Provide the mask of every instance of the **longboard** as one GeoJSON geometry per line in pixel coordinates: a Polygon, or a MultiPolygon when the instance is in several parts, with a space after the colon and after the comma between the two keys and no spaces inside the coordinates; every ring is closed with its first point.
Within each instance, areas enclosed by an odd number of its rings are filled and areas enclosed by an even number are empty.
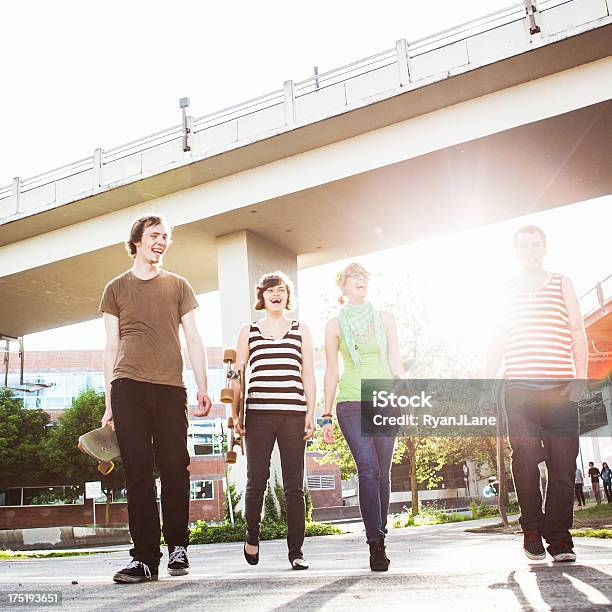
{"type": "Polygon", "coordinates": [[[120,458],[120,451],[115,431],[108,425],[93,430],[80,436],[78,440],[78,448],[84,453],[90,456],[98,462],[98,471],[105,476],[111,473],[114,468],[114,460],[120,458]]]}
{"type": "Polygon", "coordinates": [[[497,478],[499,483],[498,500],[498,509],[503,523],[507,528],[509,524],[507,514],[507,487],[505,457],[505,442],[506,438],[505,423],[505,416],[503,396],[504,392],[504,385],[500,383],[496,384],[495,399],[496,397],[497,426],[496,452],[497,456],[497,478]]]}
{"type": "MultiPolygon", "coordinates": [[[[245,415],[245,365],[243,364],[238,368],[236,365],[236,351],[233,349],[224,349],[223,361],[226,366],[226,387],[222,389],[220,398],[223,403],[231,404],[234,400],[234,390],[231,385],[232,381],[239,381],[238,418],[239,423],[244,429],[245,415]]],[[[230,439],[228,442],[228,449],[225,456],[226,463],[231,464],[235,464],[237,459],[237,452],[233,449],[238,446],[242,454],[244,454],[244,440],[242,435],[237,434],[235,430],[233,417],[230,415],[227,422],[227,426],[230,431],[230,439]]]]}

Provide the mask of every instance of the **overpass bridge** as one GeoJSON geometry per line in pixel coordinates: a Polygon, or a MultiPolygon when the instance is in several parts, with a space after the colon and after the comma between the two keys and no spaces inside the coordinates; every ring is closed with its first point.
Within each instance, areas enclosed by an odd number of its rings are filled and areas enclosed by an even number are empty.
{"type": "Polygon", "coordinates": [[[588,378],[600,380],[612,374],[612,273],[587,292],[580,299],[580,303],[583,314],[589,349],[589,367],[588,378]]]}
{"type": "Polygon", "coordinates": [[[146,210],[164,213],[174,227],[174,244],[164,261],[167,268],[187,277],[198,293],[220,289],[224,344],[233,344],[239,326],[252,317],[251,288],[258,275],[271,268],[283,268],[295,278],[297,269],[407,243],[424,237],[492,222],[612,193],[612,0],[545,0],[521,3],[418,41],[399,40],[392,49],[299,82],[288,81],[275,92],[203,117],[186,117],[182,124],[76,162],[0,189],[0,333],[14,337],[94,318],[103,284],[129,266],[122,244],[131,221],[146,210]]]}

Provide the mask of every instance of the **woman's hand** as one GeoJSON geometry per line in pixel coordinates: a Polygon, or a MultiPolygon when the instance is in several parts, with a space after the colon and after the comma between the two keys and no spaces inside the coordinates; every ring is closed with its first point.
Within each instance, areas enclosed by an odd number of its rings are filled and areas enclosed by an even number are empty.
{"type": "Polygon", "coordinates": [[[239,436],[244,436],[246,432],[246,429],[245,424],[241,424],[238,415],[234,415],[236,416],[233,416],[233,425],[235,433],[239,436]]]}
{"type": "Polygon", "coordinates": [[[329,424],[328,425],[324,425],[322,429],[324,442],[328,444],[333,444],[335,443],[335,439],[333,429],[333,425],[329,424]]]}
{"type": "Polygon", "coordinates": [[[308,413],[305,418],[305,427],[304,429],[305,435],[303,439],[306,441],[311,439],[313,437],[315,429],[314,419],[314,415],[308,413]]]}

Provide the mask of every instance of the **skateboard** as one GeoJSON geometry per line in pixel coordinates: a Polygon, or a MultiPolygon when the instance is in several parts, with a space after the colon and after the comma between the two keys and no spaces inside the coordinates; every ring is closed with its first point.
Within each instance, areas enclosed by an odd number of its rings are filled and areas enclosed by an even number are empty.
{"type": "MultiPolygon", "coordinates": [[[[238,381],[240,392],[238,407],[238,416],[239,422],[242,428],[244,427],[245,413],[245,368],[244,364],[238,368],[236,364],[236,351],[232,349],[224,349],[223,361],[226,366],[226,387],[222,389],[220,399],[222,403],[232,404],[234,397],[234,390],[231,386],[231,381],[238,381]]],[[[243,436],[237,434],[235,430],[233,417],[230,415],[227,422],[227,426],[230,431],[230,439],[228,442],[228,450],[225,456],[226,463],[231,464],[235,464],[237,459],[237,453],[233,449],[238,446],[242,454],[244,454],[244,441],[243,436]]]]}
{"type": "Polygon", "coordinates": [[[108,425],[93,430],[80,436],[78,440],[78,449],[99,462],[98,471],[105,476],[111,473],[114,468],[113,460],[120,457],[120,451],[115,431],[108,425]]]}
{"type": "Polygon", "coordinates": [[[505,415],[503,399],[504,389],[504,384],[496,384],[495,395],[496,399],[497,423],[496,449],[497,461],[497,479],[499,483],[497,494],[498,494],[498,508],[503,525],[508,527],[509,523],[507,515],[507,487],[505,461],[505,442],[506,438],[505,423],[505,415]]]}

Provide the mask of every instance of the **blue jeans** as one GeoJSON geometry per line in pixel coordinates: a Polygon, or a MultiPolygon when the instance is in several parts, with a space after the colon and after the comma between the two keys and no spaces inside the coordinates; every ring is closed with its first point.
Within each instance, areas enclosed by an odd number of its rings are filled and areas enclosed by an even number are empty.
{"type": "Polygon", "coordinates": [[[387,531],[386,526],[390,495],[390,473],[395,441],[395,436],[362,436],[361,423],[361,402],[357,401],[338,402],[337,407],[338,423],[357,465],[359,484],[359,502],[368,544],[373,544],[383,540],[387,531]]]}

